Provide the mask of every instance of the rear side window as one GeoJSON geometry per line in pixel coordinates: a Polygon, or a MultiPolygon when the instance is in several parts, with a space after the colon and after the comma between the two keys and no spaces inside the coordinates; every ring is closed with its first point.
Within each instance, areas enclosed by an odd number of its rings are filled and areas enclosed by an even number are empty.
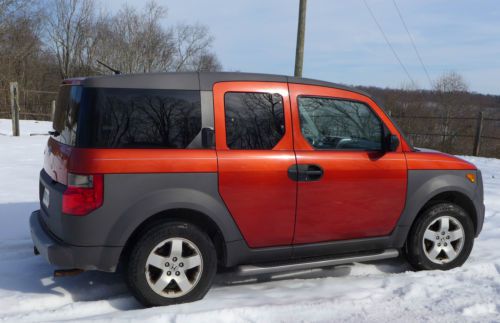
{"type": "Polygon", "coordinates": [[[108,148],[162,148],[179,149],[188,147],[201,130],[201,108],[199,91],[179,90],[93,88],[86,88],[87,107],[86,120],[86,126],[84,130],[79,131],[81,147],[108,148]]]}
{"type": "Polygon", "coordinates": [[[72,146],[76,144],[77,127],[82,93],[82,87],[80,86],[62,85],[59,90],[58,97],[56,101],[56,109],[54,114],[53,129],[59,133],[59,135],[52,137],[56,140],[61,143],[72,146]]]}
{"type": "Polygon", "coordinates": [[[316,149],[355,150],[381,150],[382,146],[383,128],[382,122],[378,118],[368,106],[362,103],[338,99],[318,97],[299,97],[298,100],[300,121],[302,134],[311,145],[316,149]]]}
{"type": "Polygon", "coordinates": [[[234,149],[255,150],[260,149],[264,150],[274,148],[284,135],[285,131],[285,125],[283,103],[282,97],[278,94],[264,93],[255,93],[229,92],[224,96],[225,107],[226,142],[229,149],[234,149]]]}

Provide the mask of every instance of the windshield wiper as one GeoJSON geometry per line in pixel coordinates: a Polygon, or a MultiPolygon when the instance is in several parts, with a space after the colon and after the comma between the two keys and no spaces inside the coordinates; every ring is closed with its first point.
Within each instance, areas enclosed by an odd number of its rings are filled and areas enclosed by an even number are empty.
{"type": "Polygon", "coordinates": [[[60,134],[60,132],[56,130],[54,131],[50,131],[48,132],[50,136],[51,135],[55,137],[58,137],[60,134]]]}

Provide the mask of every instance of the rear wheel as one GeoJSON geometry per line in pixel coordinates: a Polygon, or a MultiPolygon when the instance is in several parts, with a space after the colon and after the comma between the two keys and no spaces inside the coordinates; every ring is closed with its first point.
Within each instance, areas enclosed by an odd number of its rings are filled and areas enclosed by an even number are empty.
{"type": "Polygon", "coordinates": [[[460,207],[452,203],[439,203],[429,208],[417,219],[412,228],[408,237],[406,247],[406,254],[409,261],[415,269],[424,270],[438,269],[442,270],[446,270],[461,266],[467,259],[473,247],[474,235],[474,227],[471,219],[465,211],[460,207]]]}
{"type": "Polygon", "coordinates": [[[145,231],[142,237],[132,249],[129,257],[126,276],[127,282],[132,292],[140,302],[147,306],[155,306],[168,305],[195,301],[201,299],[207,292],[211,285],[216,272],[217,258],[213,243],[206,234],[191,224],[175,222],[176,223],[164,223],[145,231]]]}

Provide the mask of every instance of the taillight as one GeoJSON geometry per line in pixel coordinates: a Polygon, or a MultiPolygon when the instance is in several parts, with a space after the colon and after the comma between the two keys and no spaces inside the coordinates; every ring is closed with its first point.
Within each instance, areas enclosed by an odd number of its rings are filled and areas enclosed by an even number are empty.
{"type": "Polygon", "coordinates": [[[83,216],[102,206],[104,189],[103,175],[79,175],[68,173],[68,186],[63,194],[62,207],[62,212],[65,214],[83,216]]]}

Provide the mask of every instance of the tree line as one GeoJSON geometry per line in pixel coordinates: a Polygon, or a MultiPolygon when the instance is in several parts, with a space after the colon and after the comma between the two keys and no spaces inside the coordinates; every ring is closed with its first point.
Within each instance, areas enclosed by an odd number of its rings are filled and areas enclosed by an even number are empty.
{"type": "Polygon", "coordinates": [[[400,89],[394,89],[371,87],[358,87],[372,95],[396,121],[416,146],[421,147],[436,149],[455,154],[471,155],[477,135],[476,131],[480,120],[480,114],[483,114],[483,128],[482,133],[480,155],[485,156],[500,157],[500,96],[475,93],[471,92],[465,78],[456,72],[446,72],[435,81],[432,89],[428,90],[419,89],[414,86],[403,85],[400,89]]]}
{"type": "Polygon", "coordinates": [[[56,90],[61,79],[78,76],[109,74],[113,72],[98,64],[97,59],[124,73],[135,73],[177,71],[214,71],[222,68],[216,54],[212,51],[213,37],[207,27],[199,24],[184,23],[175,25],[167,25],[168,9],[153,1],[149,2],[140,10],[124,4],[116,13],[107,12],[93,0],[0,0],[0,89],[6,90],[10,81],[18,81],[21,88],[40,90],[56,90]]]}

